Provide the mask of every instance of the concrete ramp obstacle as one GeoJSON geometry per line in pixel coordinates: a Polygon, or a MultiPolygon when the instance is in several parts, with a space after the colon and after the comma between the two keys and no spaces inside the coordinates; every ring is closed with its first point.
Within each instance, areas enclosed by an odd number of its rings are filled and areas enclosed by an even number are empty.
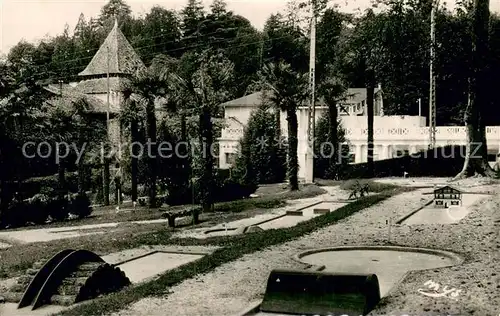
{"type": "Polygon", "coordinates": [[[68,305],[95,298],[100,295],[118,291],[130,284],[130,281],[118,267],[108,264],[98,255],[90,251],[66,249],[58,253],[48,260],[35,263],[32,269],[28,269],[26,275],[19,278],[17,283],[5,297],[6,301],[18,303],[19,309],[31,306],[32,311],[47,304],[68,305]]]}
{"type": "Polygon", "coordinates": [[[302,315],[366,315],[380,302],[380,294],[378,278],[375,274],[339,274],[320,271],[288,270],[273,270],[269,277],[265,295],[259,312],[302,315]]]}
{"type": "Polygon", "coordinates": [[[325,214],[330,213],[331,210],[330,209],[322,208],[316,208],[313,210],[314,214],[325,214]]]}

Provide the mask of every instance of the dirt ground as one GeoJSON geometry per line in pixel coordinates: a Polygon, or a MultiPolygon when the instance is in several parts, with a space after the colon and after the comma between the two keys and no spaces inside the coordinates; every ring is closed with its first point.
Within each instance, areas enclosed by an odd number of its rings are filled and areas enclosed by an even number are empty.
{"type": "Polygon", "coordinates": [[[293,260],[292,256],[305,250],[324,247],[367,245],[371,246],[387,244],[448,250],[461,254],[465,260],[462,265],[448,268],[442,268],[410,273],[370,315],[487,315],[498,316],[500,301],[500,280],[498,268],[500,243],[499,238],[500,198],[498,185],[481,185],[486,183],[479,179],[471,179],[460,183],[461,187],[471,191],[483,192],[495,190],[497,193],[475,204],[471,213],[459,223],[444,225],[397,225],[392,227],[390,243],[388,239],[388,219],[395,221],[419,206],[430,198],[426,193],[430,189],[421,189],[413,192],[401,194],[362,211],[333,225],[288,243],[245,256],[239,260],[223,265],[210,273],[186,280],[180,284],[169,289],[170,295],[162,298],[145,298],[126,309],[114,315],[164,315],[166,311],[175,311],[175,315],[237,315],[262,299],[268,275],[271,270],[277,268],[302,268],[303,265],[293,260]],[[438,283],[443,287],[461,289],[460,295],[455,300],[448,297],[433,298],[420,294],[418,290],[425,287],[424,283],[429,280],[438,283]]]}

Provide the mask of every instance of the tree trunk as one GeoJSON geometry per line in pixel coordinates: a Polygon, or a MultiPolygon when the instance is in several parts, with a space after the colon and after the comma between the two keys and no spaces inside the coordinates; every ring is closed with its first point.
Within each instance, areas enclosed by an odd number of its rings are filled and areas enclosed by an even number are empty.
{"type": "MultiPolygon", "coordinates": [[[[189,150],[188,151],[189,146],[184,147],[184,146],[180,147],[184,149],[180,152],[180,156],[187,157],[182,159],[182,175],[184,178],[184,183],[185,187],[189,189],[190,183],[190,173],[191,175],[190,168],[191,168],[189,150]]],[[[181,121],[181,142],[187,144],[188,140],[187,125],[186,119],[186,115],[184,111],[181,111],[180,119],[181,121]]]]}
{"type": "Polygon", "coordinates": [[[298,182],[298,155],[297,157],[298,141],[297,137],[298,131],[298,124],[297,115],[295,111],[287,110],[288,132],[288,177],[290,185],[290,190],[294,191],[299,189],[298,182]]]}
{"type": "Polygon", "coordinates": [[[78,191],[81,195],[82,194],[85,192],[86,169],[84,164],[83,157],[78,162],[78,191]]]}
{"type": "Polygon", "coordinates": [[[338,166],[340,163],[339,147],[338,138],[338,111],[336,102],[328,104],[329,118],[329,131],[328,140],[332,145],[332,149],[331,156],[329,160],[328,171],[329,169],[329,177],[335,179],[338,173],[338,166]]]}
{"type": "MultiPolygon", "coordinates": [[[[138,192],[137,188],[138,184],[138,164],[139,148],[136,146],[132,146],[131,169],[131,197],[133,202],[137,202],[138,192]]],[[[135,118],[131,123],[131,140],[132,144],[138,141],[138,123],[135,118]]]]}
{"type": "Polygon", "coordinates": [[[156,140],[157,142],[156,132],[157,134],[156,118],[154,104],[151,100],[147,107],[147,137],[150,147],[148,151],[148,200],[149,208],[156,208],[157,206],[156,198],[157,192],[156,188],[157,176],[157,156],[158,154],[156,140]]]}
{"type": "Polygon", "coordinates": [[[467,130],[467,137],[466,152],[464,164],[462,171],[453,179],[456,180],[476,175],[495,177],[496,174],[489,164],[487,154],[486,131],[481,115],[482,110],[487,106],[487,93],[484,89],[486,85],[485,67],[488,62],[483,59],[487,58],[489,49],[488,45],[489,11],[489,0],[475,0],[474,9],[474,17],[472,33],[472,60],[469,78],[469,95],[467,107],[464,115],[464,119],[467,130]]]}
{"type": "Polygon", "coordinates": [[[368,141],[367,148],[368,148],[367,155],[367,177],[371,179],[374,175],[374,163],[373,159],[374,145],[374,90],[375,86],[374,79],[374,75],[372,70],[368,70],[367,94],[367,98],[366,102],[367,108],[367,130],[368,136],[367,143],[368,141]]]}
{"type": "Polygon", "coordinates": [[[103,165],[103,191],[104,205],[108,206],[109,205],[110,205],[109,197],[110,189],[110,163],[109,159],[105,158],[103,165]]]}
{"type": "Polygon", "coordinates": [[[276,140],[274,141],[280,142],[281,145],[281,113],[280,109],[276,108],[275,111],[276,129],[276,136],[275,134],[276,140]]]}
{"type": "MultiPolygon", "coordinates": [[[[202,199],[202,211],[206,212],[210,211],[212,205],[213,177],[213,172],[214,158],[211,151],[213,140],[213,134],[210,110],[205,105],[199,118],[200,130],[200,144],[202,148],[203,165],[201,179],[200,178],[201,183],[200,187],[202,199]]],[[[193,215],[193,222],[195,221],[194,214],[193,215]]]]}
{"type": "Polygon", "coordinates": [[[63,158],[60,158],[60,160],[58,166],[58,176],[59,192],[59,196],[64,196],[67,188],[66,184],[65,171],[65,163],[63,158]]]}

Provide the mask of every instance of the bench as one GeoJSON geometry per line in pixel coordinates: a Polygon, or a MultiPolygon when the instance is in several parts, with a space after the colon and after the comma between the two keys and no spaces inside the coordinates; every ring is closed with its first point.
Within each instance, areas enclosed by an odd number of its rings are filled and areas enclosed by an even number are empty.
{"type": "Polygon", "coordinates": [[[192,216],[194,211],[197,210],[195,211],[201,212],[201,208],[189,208],[191,209],[177,210],[167,210],[159,209],[162,213],[162,217],[167,219],[168,221],[168,226],[174,228],[175,226],[175,219],[181,217],[183,217],[192,216]]]}

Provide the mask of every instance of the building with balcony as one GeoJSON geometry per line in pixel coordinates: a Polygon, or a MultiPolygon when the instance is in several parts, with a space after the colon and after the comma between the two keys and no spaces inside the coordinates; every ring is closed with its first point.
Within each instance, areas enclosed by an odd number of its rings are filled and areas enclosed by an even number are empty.
{"type": "MultiPolygon", "coordinates": [[[[374,122],[374,160],[381,160],[414,153],[427,149],[429,144],[429,129],[426,125],[426,117],[420,116],[384,116],[383,111],[383,94],[379,91],[378,111],[375,111],[374,122]]],[[[262,96],[259,92],[223,104],[225,111],[226,128],[223,129],[219,142],[220,155],[219,168],[230,168],[238,152],[239,141],[252,112],[260,105],[262,96]]],[[[352,163],[362,163],[367,161],[367,123],[366,110],[359,116],[357,112],[350,115],[341,115],[339,110],[339,117],[346,132],[347,145],[349,146],[352,163]]],[[[307,104],[297,109],[299,145],[298,143],[299,178],[305,178],[306,153],[308,149],[307,136],[308,110],[307,104]]],[[[436,147],[451,145],[466,145],[466,126],[438,126],[436,130],[436,147]]],[[[493,126],[486,128],[486,136],[489,153],[493,162],[500,149],[500,127],[493,126]]],[[[326,113],[327,107],[319,103],[316,107],[315,115],[316,121],[326,113]]],[[[280,120],[282,133],[286,138],[287,132],[286,114],[282,111],[280,120]]],[[[365,103],[361,96],[360,107],[365,103]]],[[[343,106],[352,106],[348,104],[343,106]]]]}

